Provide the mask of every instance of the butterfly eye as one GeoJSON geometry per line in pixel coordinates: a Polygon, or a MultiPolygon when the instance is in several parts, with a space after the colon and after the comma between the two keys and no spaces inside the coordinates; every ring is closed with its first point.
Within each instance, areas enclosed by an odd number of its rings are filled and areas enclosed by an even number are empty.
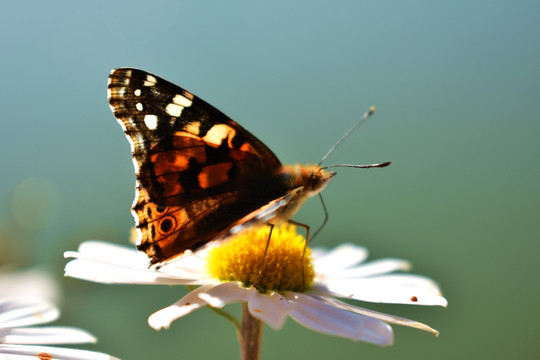
{"type": "Polygon", "coordinates": [[[319,176],[317,175],[320,175],[313,172],[311,172],[309,177],[307,181],[308,184],[313,184],[319,176]]]}

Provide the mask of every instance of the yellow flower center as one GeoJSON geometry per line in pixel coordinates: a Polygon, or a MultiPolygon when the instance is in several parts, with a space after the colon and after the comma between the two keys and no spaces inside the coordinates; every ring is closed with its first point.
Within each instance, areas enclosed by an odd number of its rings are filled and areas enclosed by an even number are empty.
{"type": "Polygon", "coordinates": [[[264,226],[251,230],[245,231],[209,251],[207,263],[209,273],[222,281],[241,281],[246,287],[253,286],[261,292],[274,291],[302,291],[310,287],[314,277],[314,272],[311,260],[311,253],[309,247],[305,248],[305,238],[296,233],[295,227],[291,225],[286,225],[279,227],[274,227],[269,240],[270,226],[264,226]]]}

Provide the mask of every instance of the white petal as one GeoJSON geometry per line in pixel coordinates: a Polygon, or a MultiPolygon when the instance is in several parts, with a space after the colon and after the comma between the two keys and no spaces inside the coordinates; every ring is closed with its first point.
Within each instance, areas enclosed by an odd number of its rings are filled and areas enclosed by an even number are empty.
{"type": "Polygon", "coordinates": [[[44,346],[14,345],[0,344],[0,360],[25,360],[30,359],[34,360],[38,359],[49,358],[56,360],[119,360],[119,359],[103,353],[82,350],[63,348],[59,348],[44,346]]]}
{"type": "Polygon", "coordinates": [[[364,248],[351,244],[343,244],[325,253],[321,256],[317,249],[314,249],[314,265],[316,273],[325,273],[335,271],[338,269],[344,269],[358,264],[366,260],[369,252],[364,248]]]}
{"type": "Polygon", "coordinates": [[[41,324],[50,322],[56,320],[59,315],[58,309],[47,301],[39,298],[25,298],[18,298],[0,299],[0,328],[16,327],[41,324]]]}
{"type": "Polygon", "coordinates": [[[369,278],[351,279],[333,279],[326,282],[327,289],[333,294],[340,297],[353,298],[358,300],[381,303],[385,303],[423,305],[430,305],[447,306],[447,302],[445,298],[440,295],[440,291],[435,282],[422,276],[405,274],[389,275],[369,278]]]}
{"type": "Polygon", "coordinates": [[[166,263],[162,267],[161,265],[160,271],[167,273],[177,274],[181,273],[192,274],[195,274],[191,276],[196,276],[200,277],[202,273],[201,269],[205,269],[206,265],[206,258],[207,250],[201,250],[166,263]]]}
{"type": "MultiPolygon", "coordinates": [[[[77,252],[68,251],[63,255],[66,257],[73,257],[121,266],[134,269],[146,270],[150,268],[150,260],[146,254],[133,248],[126,247],[101,241],[86,241],[81,244],[77,252]]],[[[196,273],[199,277],[202,269],[204,267],[207,250],[201,250],[164,263],[160,265],[160,271],[167,273],[172,273],[177,277],[184,272],[188,274],[196,273]]]]}
{"type": "Polygon", "coordinates": [[[206,283],[214,283],[217,281],[210,279],[201,279],[185,278],[181,276],[176,276],[172,274],[167,274],[153,268],[149,269],[139,269],[81,259],[76,259],[68,263],[65,268],[65,276],[96,282],[114,284],[133,284],[162,285],[198,285],[206,283]]]}
{"type": "Polygon", "coordinates": [[[59,290],[57,285],[53,278],[47,273],[36,268],[28,270],[13,272],[1,272],[0,281],[0,299],[7,296],[11,297],[18,296],[28,296],[44,298],[54,302],[58,298],[59,290]]]}
{"type": "Polygon", "coordinates": [[[32,327],[30,328],[22,328],[0,329],[0,343],[17,344],[64,344],[87,343],[92,343],[97,342],[95,338],[87,332],[79,329],[66,327],[32,327]]]}
{"type": "Polygon", "coordinates": [[[229,303],[240,302],[247,302],[251,296],[251,292],[256,291],[253,287],[248,289],[243,288],[240,282],[226,282],[210,288],[207,290],[198,292],[199,298],[205,301],[209,305],[216,308],[220,308],[229,303]]]}
{"type": "Polygon", "coordinates": [[[212,283],[217,283],[212,279],[203,271],[204,267],[200,266],[196,271],[192,261],[168,263],[160,269],[149,267],[149,261],[146,255],[133,249],[97,241],[88,241],[81,244],[78,252],[66,252],[63,256],[77,258],[67,264],[64,275],[95,282],[125,284],[156,284],[179,285],[198,285],[212,283]],[[187,267],[181,267],[184,262],[187,267]],[[101,256],[102,252],[105,256],[101,256]]]}
{"type": "Polygon", "coordinates": [[[184,316],[201,307],[202,307],[208,304],[198,296],[200,292],[211,290],[210,289],[214,286],[210,285],[204,285],[195,290],[192,291],[175,303],[152,314],[148,319],[149,326],[156,330],[164,329],[168,329],[171,323],[179,318],[184,316]]]}
{"type": "Polygon", "coordinates": [[[200,303],[194,303],[182,304],[178,302],[170,306],[162,309],[158,311],[153,314],[148,318],[148,322],[149,326],[155,330],[168,329],[172,323],[174,321],[184,316],[201,307],[207,305],[202,302],[200,303]]]}
{"type": "Polygon", "coordinates": [[[390,273],[396,271],[408,271],[411,267],[410,263],[404,260],[398,259],[382,259],[363,264],[356,267],[345,269],[332,269],[325,273],[323,279],[332,278],[355,278],[375,276],[390,273]]]}
{"type": "Polygon", "coordinates": [[[171,323],[179,318],[184,316],[199,308],[207,305],[218,308],[222,307],[228,303],[237,302],[247,302],[251,295],[252,289],[244,289],[239,282],[228,282],[215,285],[205,285],[193,290],[176,303],[170,306],[158,311],[150,316],[148,320],[149,325],[156,330],[169,328],[171,323]]]}
{"type": "Polygon", "coordinates": [[[276,292],[272,292],[268,294],[260,294],[257,290],[253,289],[254,292],[248,303],[248,308],[252,316],[266,323],[274,329],[277,330],[282,327],[289,313],[291,307],[285,298],[280,294],[276,292]]]}
{"type": "Polygon", "coordinates": [[[320,301],[310,296],[298,293],[288,293],[285,295],[292,308],[289,314],[295,321],[308,328],[321,333],[348,338],[355,340],[368,342],[380,345],[391,345],[393,342],[393,332],[391,327],[383,321],[373,318],[353,313],[330,305],[320,301]]]}
{"type": "Polygon", "coordinates": [[[80,259],[76,259],[68,263],[65,268],[65,276],[77,278],[90,281],[105,283],[128,284],[147,284],[154,285],[158,284],[175,285],[200,285],[210,283],[217,283],[217,281],[208,277],[206,274],[192,274],[176,272],[176,273],[165,272],[154,268],[148,268],[144,269],[127,267],[128,266],[104,263],[92,260],[80,259]]]}
{"type": "MultiPolygon", "coordinates": [[[[138,251],[133,248],[118,245],[101,241],[89,240],[91,241],[85,241],[79,245],[77,253],[80,256],[89,259],[98,259],[105,263],[112,263],[110,264],[121,263],[136,268],[142,268],[140,269],[148,268],[149,264],[149,259],[145,253],[138,251]]],[[[68,254],[73,255],[73,252],[67,252],[68,254]]]]}
{"type": "Polygon", "coordinates": [[[378,312],[363,308],[358,307],[345,303],[333,298],[325,297],[319,297],[320,300],[331,305],[341,308],[345,310],[364,315],[374,318],[379,319],[385,322],[399,325],[411,327],[430,332],[438,336],[439,332],[425,324],[415,321],[391,315],[378,312]]]}
{"type": "Polygon", "coordinates": [[[311,248],[311,255],[315,262],[316,261],[322,258],[328,253],[328,249],[320,247],[314,247],[316,248],[311,248]]]}

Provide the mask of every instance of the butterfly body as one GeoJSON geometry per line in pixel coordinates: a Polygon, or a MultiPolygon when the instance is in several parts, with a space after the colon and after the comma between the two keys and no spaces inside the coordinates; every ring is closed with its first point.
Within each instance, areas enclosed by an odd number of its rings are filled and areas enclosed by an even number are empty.
{"type": "Polygon", "coordinates": [[[132,209],[139,235],[138,249],[146,252],[154,265],[199,248],[214,240],[222,239],[250,227],[268,223],[276,224],[290,220],[306,199],[322,190],[335,173],[326,171],[318,165],[282,165],[275,155],[262,142],[224,114],[191,93],[159,77],[137,69],[123,68],[113,70],[109,76],[108,93],[109,105],[131,144],[136,177],[136,194],[132,209]]]}

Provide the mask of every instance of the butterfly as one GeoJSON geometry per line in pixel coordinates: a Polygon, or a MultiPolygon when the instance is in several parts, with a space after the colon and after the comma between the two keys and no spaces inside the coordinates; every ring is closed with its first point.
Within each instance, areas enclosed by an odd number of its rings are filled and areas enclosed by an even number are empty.
{"type": "MultiPolygon", "coordinates": [[[[136,194],[132,209],[138,235],[137,248],[149,255],[151,264],[161,263],[202,247],[214,240],[223,239],[256,225],[294,222],[291,218],[305,201],[322,190],[336,173],[328,171],[319,164],[307,165],[283,165],[270,149],[252,134],[213,106],[173,83],[147,72],[132,68],[119,68],[111,71],[108,81],[108,100],[112,111],[130,141],[136,178],[136,194]]],[[[359,167],[383,167],[386,163],[359,167]]]]}

